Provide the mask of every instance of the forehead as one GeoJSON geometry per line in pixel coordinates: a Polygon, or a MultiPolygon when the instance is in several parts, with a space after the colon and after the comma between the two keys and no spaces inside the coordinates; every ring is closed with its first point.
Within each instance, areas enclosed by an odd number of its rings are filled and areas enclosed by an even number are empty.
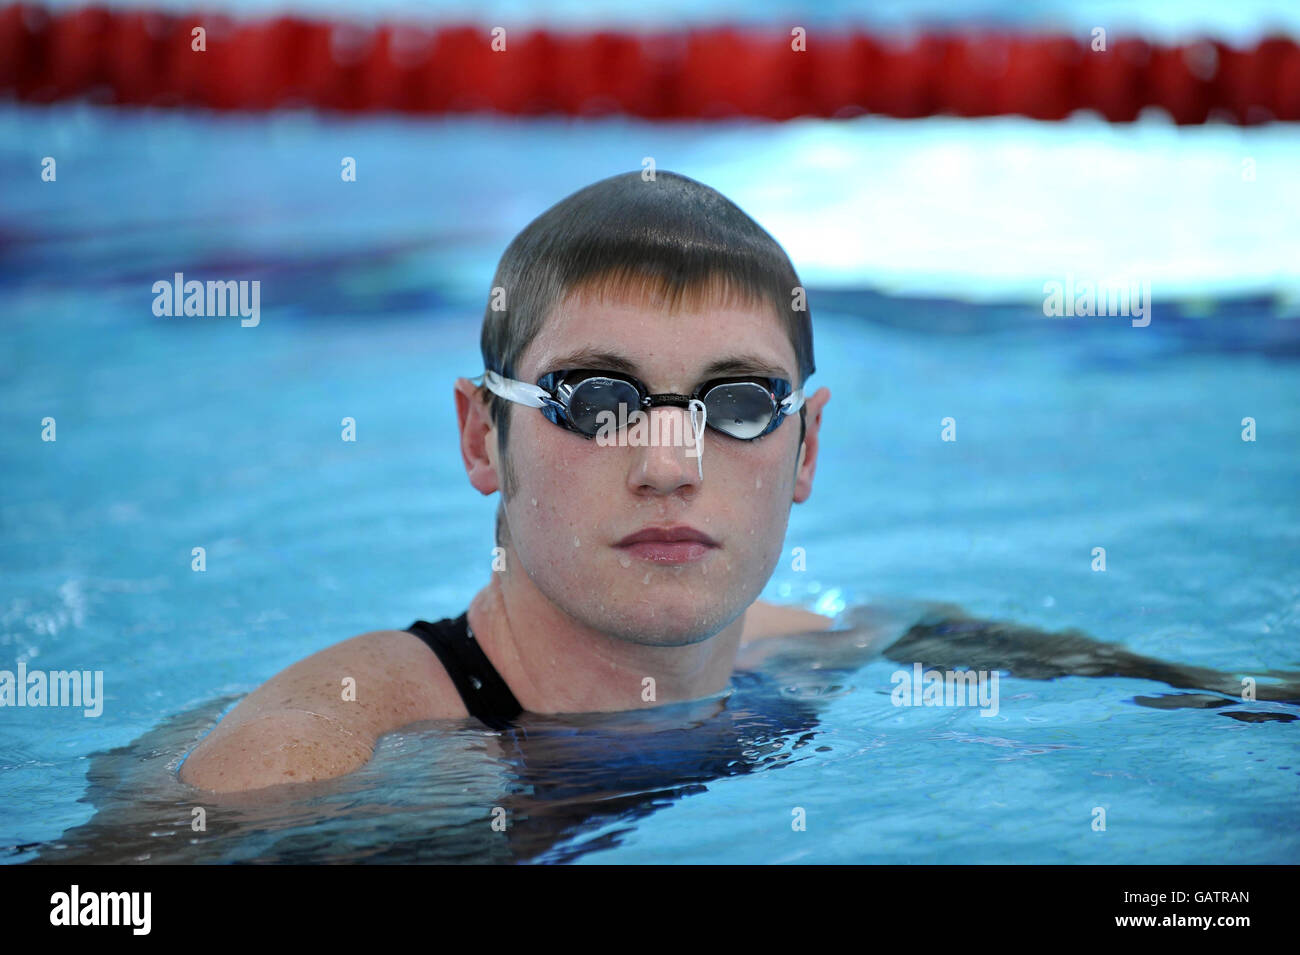
{"type": "Polygon", "coordinates": [[[553,311],[519,362],[519,374],[529,380],[562,367],[603,367],[637,374],[655,388],[653,379],[688,379],[674,384],[683,388],[707,369],[717,376],[732,374],[760,374],[797,381],[796,357],[787,330],[770,305],[705,291],[671,303],[654,294],[624,289],[613,290],[588,287],[572,291],[553,311]],[[609,367],[614,356],[623,359],[621,369],[609,367]]]}

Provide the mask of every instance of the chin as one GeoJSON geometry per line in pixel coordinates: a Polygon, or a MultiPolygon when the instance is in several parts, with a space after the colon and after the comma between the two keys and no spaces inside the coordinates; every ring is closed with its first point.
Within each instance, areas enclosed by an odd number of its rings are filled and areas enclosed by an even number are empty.
{"type": "Polygon", "coordinates": [[[601,622],[599,629],[627,642],[650,646],[687,646],[708,640],[724,628],[736,615],[726,613],[726,601],[700,599],[699,605],[684,594],[667,592],[661,599],[648,598],[644,593],[630,597],[624,605],[628,610],[610,615],[608,605],[605,609],[607,619],[601,622]]]}

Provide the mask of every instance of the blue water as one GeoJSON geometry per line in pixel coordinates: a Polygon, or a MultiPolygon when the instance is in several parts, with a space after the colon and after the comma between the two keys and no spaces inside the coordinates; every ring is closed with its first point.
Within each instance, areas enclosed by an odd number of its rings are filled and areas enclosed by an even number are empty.
{"type": "MultiPolygon", "coordinates": [[[[522,739],[460,724],[422,724],[384,738],[373,761],[353,776],[249,803],[196,795],[171,777],[177,762],[228,706],[291,662],[357,633],[460,612],[490,572],[494,503],[469,488],[456,452],[451,379],[479,372],[478,322],[496,258],[518,227],[571,189],[657,154],[684,173],[717,166],[728,136],[762,140],[754,127],[368,122],[100,113],[74,108],[0,110],[0,474],[0,667],[103,669],[107,700],[98,720],[62,709],[0,709],[0,841],[5,859],[752,862],[786,861],[1271,863],[1300,861],[1300,707],[1279,703],[1159,710],[1134,700],[1178,692],[1152,679],[1003,677],[997,717],[969,708],[895,708],[889,697],[897,661],[807,653],[737,677],[726,699],[619,716],[535,719],[522,739]],[[189,278],[261,279],[262,320],[154,318],[150,286],[179,270],[189,278]],[[59,155],[58,182],[39,182],[39,158],[59,155]],[[358,156],[358,183],[338,179],[339,156],[358,156]],[[496,805],[516,822],[504,835],[489,828],[496,805]],[[343,416],[357,419],[359,441],[338,440],[343,416]],[[207,547],[207,573],[189,570],[193,546],[207,547]],[[1282,718],[1257,723],[1224,717],[1240,710],[1282,718]],[[43,417],[56,418],[58,441],[40,441],[43,417]],[[207,832],[190,830],[193,807],[207,809],[207,832]],[[806,811],[807,831],[791,829],[795,807],[806,811]],[[1091,828],[1096,807],[1106,809],[1107,831],[1091,828]]],[[[820,383],[832,389],[814,498],[793,510],[786,549],[805,548],[806,571],[780,564],[764,597],[834,613],[916,599],[954,602],[973,615],[1056,631],[1073,628],[1155,658],[1245,675],[1300,668],[1300,327],[1291,302],[1265,295],[1160,302],[1147,329],[1120,319],[1045,320],[1037,305],[898,298],[847,286],[811,289],[820,383]],[[957,441],[940,441],[942,418],[956,419],[957,441]],[[1090,569],[1095,546],[1107,548],[1107,572],[1090,569]],[[1240,439],[1245,416],[1257,420],[1257,441],[1240,439]]]]}

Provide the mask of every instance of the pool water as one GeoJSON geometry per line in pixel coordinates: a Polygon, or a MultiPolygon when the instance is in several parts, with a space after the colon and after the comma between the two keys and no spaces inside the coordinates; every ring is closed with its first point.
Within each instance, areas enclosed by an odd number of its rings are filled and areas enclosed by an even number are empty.
{"type": "MultiPolygon", "coordinates": [[[[1182,692],[1154,679],[1002,676],[996,717],[968,707],[894,707],[890,694],[901,663],[878,653],[844,654],[814,640],[736,677],[727,695],[633,714],[527,718],[521,731],[501,735],[461,721],[418,724],[383,738],[371,763],[345,778],[242,799],[199,794],[174,780],[178,761],[237,699],[295,660],[356,633],[459,613],[490,572],[494,503],[469,488],[456,452],[451,379],[479,372],[478,322],[496,258],[514,232],[549,203],[592,179],[636,166],[648,149],[727,191],[727,137],[753,143],[789,130],[599,124],[274,120],[5,107],[1,112],[0,461],[0,668],[102,669],[106,698],[101,718],[59,708],[0,709],[0,843],[5,861],[339,861],[1295,863],[1300,860],[1300,706],[1284,701],[1165,709],[1137,702],[1182,692]],[[260,279],[262,320],[155,318],[151,284],[180,270],[190,277],[260,279]],[[361,154],[353,191],[338,180],[339,156],[361,154]],[[57,184],[31,173],[51,150],[61,157],[57,184]],[[206,547],[207,572],[190,571],[192,547],[206,547]],[[357,420],[357,442],[338,440],[343,417],[357,420]],[[57,419],[57,442],[40,441],[43,417],[57,419]],[[511,826],[491,828],[498,806],[511,826]]],[[[913,600],[955,603],[974,615],[1054,632],[1072,628],[1154,658],[1246,676],[1300,670],[1300,327],[1293,299],[1261,291],[1160,299],[1146,329],[1119,319],[1045,320],[1039,301],[884,295],[843,281],[817,286],[808,276],[820,383],[832,388],[814,497],[793,510],[785,552],[805,548],[806,570],[783,560],[763,596],[851,619],[882,609],[902,634],[913,600]],[[1242,418],[1256,419],[1257,440],[1242,441],[1242,418]],[[945,417],[955,419],[957,441],[940,440],[945,417]],[[1097,546],[1106,547],[1106,572],[1091,569],[1097,546]]]]}

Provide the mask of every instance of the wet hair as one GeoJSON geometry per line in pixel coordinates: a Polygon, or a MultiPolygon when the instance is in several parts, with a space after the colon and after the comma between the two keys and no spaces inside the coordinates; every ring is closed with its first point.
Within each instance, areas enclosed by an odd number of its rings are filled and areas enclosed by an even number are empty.
{"type": "MultiPolygon", "coordinates": [[[[715,301],[772,308],[788,332],[796,358],[799,387],[815,371],[811,319],[801,284],[789,258],[779,244],[740,208],[711,187],[677,173],[659,171],[649,180],[639,170],[598,181],[563,199],[530,222],[507,247],[497,267],[482,326],[481,350],[485,368],[515,379],[517,363],[552,311],[572,293],[593,288],[612,296],[650,297],[671,309],[687,302],[715,301]]],[[[512,496],[517,485],[506,453],[511,403],[483,389],[492,419],[497,428],[503,499],[512,496]]],[[[497,523],[499,544],[504,526],[499,509],[497,523]]]]}

